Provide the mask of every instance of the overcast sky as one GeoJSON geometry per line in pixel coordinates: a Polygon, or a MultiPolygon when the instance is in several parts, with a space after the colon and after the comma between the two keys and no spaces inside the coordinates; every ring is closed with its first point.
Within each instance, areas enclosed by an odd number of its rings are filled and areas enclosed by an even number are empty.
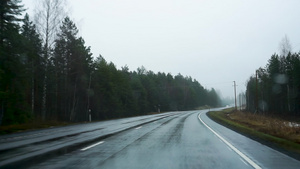
{"type": "MultiPolygon", "coordinates": [[[[265,66],[271,55],[279,52],[279,44],[284,36],[288,36],[294,52],[300,52],[300,0],[294,0],[188,0],[68,0],[68,6],[69,16],[76,24],[80,31],[80,34],[91,48],[94,58],[100,54],[109,62],[113,62],[119,69],[126,64],[130,70],[135,70],[142,65],[149,71],[170,73],[175,76],[179,73],[185,76],[190,76],[198,81],[205,87],[209,89],[213,87],[221,92],[223,97],[233,97],[233,81],[237,82],[237,92],[245,91],[245,84],[248,78],[255,73],[256,68],[265,66]]],[[[22,0],[32,19],[35,0],[22,0]]]]}

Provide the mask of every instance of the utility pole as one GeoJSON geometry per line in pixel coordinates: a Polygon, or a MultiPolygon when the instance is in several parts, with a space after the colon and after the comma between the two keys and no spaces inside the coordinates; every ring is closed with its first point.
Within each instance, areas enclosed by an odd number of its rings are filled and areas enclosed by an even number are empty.
{"type": "Polygon", "coordinates": [[[243,105],[242,100],[242,93],[240,93],[239,96],[239,101],[240,111],[242,111],[242,103],[243,105]]]}
{"type": "Polygon", "coordinates": [[[233,81],[234,85],[234,89],[235,103],[235,110],[237,110],[237,106],[236,93],[236,83],[237,82],[233,81]]]}
{"type": "Polygon", "coordinates": [[[90,98],[91,90],[90,92],[91,88],[90,90],[91,86],[91,80],[92,72],[90,72],[90,75],[89,82],[87,96],[88,94],[87,103],[87,113],[86,111],[87,115],[87,116],[90,122],[91,122],[91,117],[90,102],[90,98]]]}
{"type": "Polygon", "coordinates": [[[241,99],[240,101],[241,96],[239,92],[238,96],[239,106],[239,110],[241,110],[240,105],[241,107],[241,99]]]}
{"type": "Polygon", "coordinates": [[[289,90],[290,92],[289,85],[288,83],[287,85],[287,91],[288,103],[288,107],[289,113],[291,111],[290,100],[290,95],[289,92],[290,94],[289,90]]]}
{"type": "Polygon", "coordinates": [[[256,70],[256,92],[255,105],[255,114],[258,110],[258,70],[256,70]]]}

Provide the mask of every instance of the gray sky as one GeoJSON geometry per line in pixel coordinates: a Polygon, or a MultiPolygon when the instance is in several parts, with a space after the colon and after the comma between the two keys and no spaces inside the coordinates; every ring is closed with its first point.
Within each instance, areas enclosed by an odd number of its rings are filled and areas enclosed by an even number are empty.
{"type": "MultiPolygon", "coordinates": [[[[190,76],[198,81],[205,87],[209,89],[213,87],[221,92],[224,97],[233,97],[233,80],[237,82],[237,92],[245,91],[245,84],[248,78],[254,73],[257,68],[265,66],[271,55],[278,52],[278,47],[282,38],[287,35],[293,48],[293,52],[300,52],[300,0],[294,0],[187,0],[68,0],[69,14],[80,30],[80,34],[91,48],[94,58],[100,54],[108,61],[114,63],[119,69],[126,64],[132,71],[143,65],[149,71],[170,73],[175,76],[179,73],[185,76],[190,76]]],[[[32,19],[35,0],[23,0],[25,7],[29,8],[28,12],[32,19]]]]}

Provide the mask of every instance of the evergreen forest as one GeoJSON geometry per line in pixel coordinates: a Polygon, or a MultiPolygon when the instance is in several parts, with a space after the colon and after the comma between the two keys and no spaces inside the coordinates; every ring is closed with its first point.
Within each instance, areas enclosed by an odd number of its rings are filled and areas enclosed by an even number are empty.
{"type": "Polygon", "coordinates": [[[271,57],[268,62],[265,68],[261,68],[257,69],[255,75],[251,76],[248,81],[247,84],[246,98],[247,102],[247,109],[253,112],[267,114],[276,114],[282,116],[300,116],[300,53],[292,53],[288,50],[284,50],[287,51],[279,55],[275,53],[271,57]]]}
{"type": "MultiPolygon", "coordinates": [[[[85,45],[84,39],[78,35],[79,30],[69,17],[63,17],[60,21],[54,16],[55,12],[46,13],[44,22],[35,23],[27,13],[20,0],[0,0],[0,124],[5,125],[26,123],[32,121],[58,121],[75,122],[88,121],[90,113],[93,120],[100,120],[133,116],[142,115],[160,111],[179,111],[196,109],[205,105],[215,107],[220,105],[220,99],[214,89],[207,90],[196,80],[180,74],[174,76],[168,73],[148,71],[143,66],[132,72],[126,65],[119,69],[113,63],[106,61],[103,56],[93,56],[90,47],[85,45]],[[55,30],[51,25],[58,26],[55,30]]],[[[275,98],[275,103],[288,100],[290,98],[291,112],[299,111],[299,94],[295,100],[290,91],[290,97],[287,96],[288,84],[291,91],[299,89],[300,80],[295,74],[299,71],[299,54],[289,55],[285,61],[296,59],[298,65],[291,65],[282,72],[280,58],[274,56],[270,69],[271,73],[284,73],[290,77],[287,83],[279,84],[282,92],[277,94],[278,98],[265,96],[267,102],[275,98]]],[[[271,75],[260,76],[260,86],[272,85],[271,75]],[[262,81],[265,77],[267,81],[262,81]]],[[[280,104],[276,104],[275,110],[287,109],[287,107],[280,104]]],[[[47,4],[43,7],[50,7],[58,4],[47,4]]],[[[249,80],[249,88],[251,85],[253,80],[249,80]]],[[[43,13],[39,17],[43,19],[43,13]]]]}

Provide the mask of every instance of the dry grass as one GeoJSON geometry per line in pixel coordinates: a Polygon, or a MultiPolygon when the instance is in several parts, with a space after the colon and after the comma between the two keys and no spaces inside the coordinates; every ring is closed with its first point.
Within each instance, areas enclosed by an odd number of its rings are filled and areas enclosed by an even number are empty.
{"type": "Polygon", "coordinates": [[[247,112],[234,111],[230,113],[226,113],[226,117],[229,119],[253,129],[257,131],[288,140],[300,144],[300,125],[290,125],[289,121],[283,120],[276,117],[255,114],[247,112]]]}
{"type": "MultiPolygon", "coordinates": [[[[214,112],[210,112],[207,114],[210,118],[223,125],[249,137],[273,148],[297,159],[300,160],[300,125],[289,125],[289,121],[291,121],[291,119],[286,120],[282,117],[267,116],[263,115],[249,113],[247,112],[233,111],[233,109],[225,109],[225,110],[214,112]]],[[[298,119],[298,124],[300,123],[298,119]]]]}

